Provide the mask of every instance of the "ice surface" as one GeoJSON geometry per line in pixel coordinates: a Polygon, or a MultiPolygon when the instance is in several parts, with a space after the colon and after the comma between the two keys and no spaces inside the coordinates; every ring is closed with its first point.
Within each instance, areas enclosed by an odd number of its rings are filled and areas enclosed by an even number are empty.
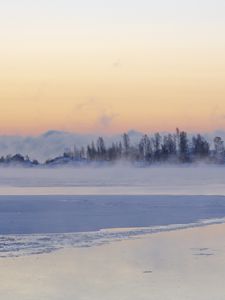
{"type": "Polygon", "coordinates": [[[18,256],[26,254],[33,254],[50,252],[68,246],[87,247],[112,241],[130,238],[149,233],[172,230],[217,223],[223,223],[225,219],[225,197],[221,196],[136,196],[130,196],[124,195],[118,196],[91,196],[0,196],[0,257],[13,256],[18,256]]]}
{"type": "MultiPolygon", "coordinates": [[[[96,232],[90,232],[46,234],[32,234],[0,235],[0,258],[13,257],[18,257],[28,255],[34,255],[48,253],[67,247],[86,247],[97,246],[112,242],[113,241],[118,241],[136,238],[143,235],[185,229],[196,227],[202,227],[204,226],[225,223],[225,217],[220,219],[202,220],[196,223],[182,224],[176,224],[164,226],[154,226],[146,228],[130,228],[107,230],[100,230],[96,232]]],[[[207,255],[209,254],[197,249],[201,253],[196,252],[194,255],[207,255]]]]}
{"type": "Polygon", "coordinates": [[[204,225],[215,222],[223,222],[225,217],[225,168],[200,166],[192,167],[172,167],[134,168],[121,165],[111,168],[42,169],[0,169],[0,256],[6,256],[10,255],[15,256],[26,254],[41,253],[52,251],[67,246],[90,246],[107,242],[117,239],[124,239],[147,233],[204,225]]]}

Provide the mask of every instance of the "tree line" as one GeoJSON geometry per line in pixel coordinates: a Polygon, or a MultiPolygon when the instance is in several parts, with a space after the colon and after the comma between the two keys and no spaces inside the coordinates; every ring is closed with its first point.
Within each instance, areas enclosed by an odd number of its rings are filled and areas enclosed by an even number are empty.
{"type": "Polygon", "coordinates": [[[225,150],[224,143],[221,137],[217,136],[213,139],[213,143],[210,144],[201,134],[197,134],[190,137],[187,132],[176,129],[175,133],[162,134],[156,133],[150,136],[145,133],[138,142],[134,144],[131,143],[129,135],[125,132],[122,136],[121,141],[112,143],[111,145],[107,146],[103,137],[99,137],[95,142],[93,141],[85,147],[77,148],[75,145],[73,149],[68,149],[60,156],[48,160],[42,164],[35,160],[31,160],[28,156],[24,156],[20,154],[10,155],[0,158],[0,164],[8,165],[13,164],[20,164],[30,166],[44,165],[48,166],[60,164],[79,163],[90,163],[95,162],[99,163],[104,162],[113,163],[119,161],[126,161],[132,163],[147,165],[162,163],[193,163],[201,161],[207,163],[225,164],[225,150]]]}
{"type": "MultiPolygon", "coordinates": [[[[123,133],[121,141],[117,142],[113,142],[110,146],[107,147],[103,137],[99,137],[96,142],[93,142],[85,148],[77,149],[75,146],[73,150],[65,151],[63,157],[73,160],[83,160],[89,162],[114,162],[123,160],[133,163],[142,163],[147,165],[166,162],[171,163],[193,163],[198,161],[202,161],[210,163],[218,163],[220,164],[225,163],[225,150],[224,143],[221,137],[216,136],[213,140],[213,145],[211,146],[209,142],[200,134],[193,135],[190,139],[187,132],[176,129],[175,133],[164,134],[156,133],[151,136],[145,134],[141,137],[140,141],[135,144],[131,144],[130,138],[127,133],[123,133]]],[[[55,159],[46,161],[47,165],[55,160],[55,159]]]]}

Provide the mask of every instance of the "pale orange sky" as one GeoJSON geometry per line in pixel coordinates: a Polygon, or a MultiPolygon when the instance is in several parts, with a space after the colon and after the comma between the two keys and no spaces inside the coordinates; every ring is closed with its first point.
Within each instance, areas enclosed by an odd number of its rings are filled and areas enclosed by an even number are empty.
{"type": "Polygon", "coordinates": [[[177,127],[193,131],[210,131],[216,129],[225,129],[225,22],[224,18],[225,10],[224,1],[172,1],[161,0],[158,4],[153,1],[109,1],[108,4],[99,0],[94,1],[86,0],[81,5],[80,1],[57,0],[53,7],[51,1],[16,1],[10,0],[0,6],[0,38],[1,42],[0,55],[0,105],[0,134],[37,134],[52,129],[82,132],[94,132],[113,133],[134,129],[148,132],[158,130],[173,130],[177,127]]]}

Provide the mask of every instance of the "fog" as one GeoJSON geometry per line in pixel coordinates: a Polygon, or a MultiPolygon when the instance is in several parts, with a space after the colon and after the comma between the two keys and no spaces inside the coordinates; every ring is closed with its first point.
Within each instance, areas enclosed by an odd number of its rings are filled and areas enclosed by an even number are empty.
{"type": "Polygon", "coordinates": [[[159,167],[137,168],[119,165],[114,167],[103,167],[61,168],[44,169],[38,168],[0,168],[0,194],[6,194],[10,195],[17,194],[37,194],[42,195],[49,194],[82,195],[95,194],[99,195],[104,194],[116,195],[117,194],[140,195],[144,194],[189,195],[225,195],[225,168],[222,166],[195,166],[181,167],[183,166],[174,167],[170,166],[166,167],[159,167]]]}
{"type": "MultiPolygon", "coordinates": [[[[82,134],[59,131],[51,130],[38,136],[0,136],[0,156],[5,156],[9,154],[13,155],[17,153],[24,155],[28,155],[32,159],[36,159],[41,162],[43,162],[48,159],[61,155],[65,150],[69,148],[73,149],[74,146],[79,147],[85,147],[93,141],[96,141],[99,135],[97,134],[82,134]]],[[[113,142],[118,142],[121,138],[122,132],[121,134],[109,136],[104,136],[105,141],[108,146],[113,142]]],[[[135,131],[129,131],[129,137],[133,143],[137,142],[143,134],[135,131]]]]}
{"type": "MultiPolygon", "coordinates": [[[[42,162],[48,159],[62,154],[66,148],[73,148],[75,144],[77,148],[78,147],[85,147],[93,141],[96,141],[99,135],[97,134],[82,134],[67,132],[51,130],[38,136],[18,136],[20,135],[10,136],[0,135],[0,156],[5,156],[9,154],[13,155],[17,153],[21,153],[23,155],[29,155],[31,159],[36,159],[42,162]]],[[[204,137],[211,143],[215,136],[221,136],[222,139],[225,139],[225,132],[221,130],[216,131],[207,133],[203,133],[204,137]]],[[[131,143],[137,143],[140,139],[144,133],[133,130],[128,131],[131,143]]],[[[109,145],[113,142],[117,142],[121,140],[122,131],[121,134],[118,134],[110,136],[104,135],[104,139],[107,145],[109,145]]],[[[189,135],[196,134],[194,133],[189,133],[189,135]]],[[[147,133],[151,135],[153,133],[147,133]]],[[[165,133],[161,133],[162,135],[165,133]]]]}

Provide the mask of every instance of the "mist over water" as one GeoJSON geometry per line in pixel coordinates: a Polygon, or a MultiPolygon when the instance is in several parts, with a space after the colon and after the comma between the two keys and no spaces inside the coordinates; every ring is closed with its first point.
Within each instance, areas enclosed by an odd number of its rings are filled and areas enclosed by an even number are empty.
{"type": "Polygon", "coordinates": [[[8,168],[0,169],[0,194],[5,195],[16,194],[38,194],[42,195],[51,194],[67,194],[71,195],[102,194],[129,194],[127,195],[140,194],[189,195],[225,195],[225,168],[222,166],[203,166],[174,167],[170,166],[166,167],[161,167],[136,168],[125,165],[118,165],[114,167],[102,167],[62,168],[37,169],[13,168],[8,168]]]}
{"type": "MultiPolygon", "coordinates": [[[[54,130],[50,130],[38,136],[27,136],[13,135],[15,136],[0,135],[0,156],[13,155],[19,153],[24,156],[28,155],[32,159],[36,159],[40,162],[43,162],[51,158],[62,155],[66,149],[73,149],[75,145],[77,148],[85,147],[93,141],[96,141],[99,135],[102,135],[97,133],[83,134],[54,130]]],[[[210,145],[214,144],[213,143],[214,136],[219,136],[225,141],[225,130],[217,130],[215,131],[206,133],[202,133],[205,138],[209,141],[210,145]]],[[[131,144],[137,144],[140,140],[144,134],[144,132],[134,131],[136,130],[129,130],[128,133],[131,144]]],[[[105,143],[109,146],[114,142],[118,142],[122,140],[122,131],[121,133],[112,135],[103,135],[105,143]]],[[[188,134],[190,136],[197,134],[193,132],[188,134]]],[[[150,137],[155,133],[147,133],[150,137]]],[[[167,132],[161,132],[162,137],[167,132]]]]}

